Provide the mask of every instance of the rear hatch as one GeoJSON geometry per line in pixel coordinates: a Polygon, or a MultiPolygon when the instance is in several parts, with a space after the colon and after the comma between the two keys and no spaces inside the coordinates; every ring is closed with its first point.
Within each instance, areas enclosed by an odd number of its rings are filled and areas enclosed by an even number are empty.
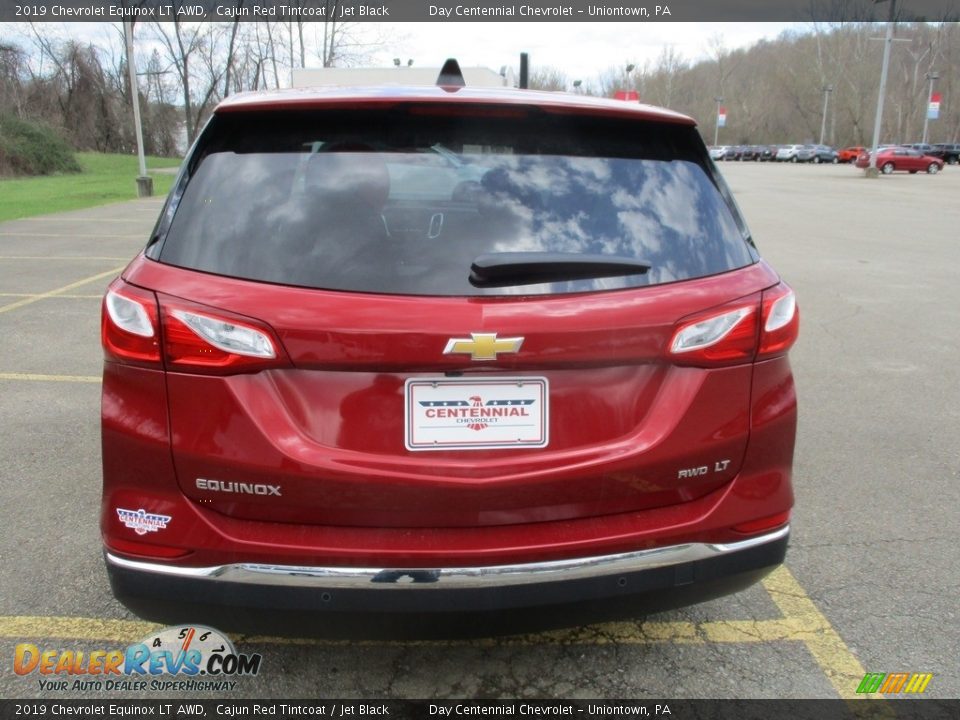
{"type": "Polygon", "coordinates": [[[230,517],[313,524],[394,527],[464,527],[581,518],[685,502],[731,481],[740,466],[748,438],[751,365],[722,356],[695,363],[676,342],[678,330],[734,307],[758,317],[762,290],[778,281],[756,258],[735,207],[711,170],[704,148],[691,124],[516,107],[407,103],[388,107],[224,113],[214,119],[199,142],[145,257],[128,270],[126,281],[157,292],[165,344],[174,460],[181,489],[193,500],[230,517]]]}

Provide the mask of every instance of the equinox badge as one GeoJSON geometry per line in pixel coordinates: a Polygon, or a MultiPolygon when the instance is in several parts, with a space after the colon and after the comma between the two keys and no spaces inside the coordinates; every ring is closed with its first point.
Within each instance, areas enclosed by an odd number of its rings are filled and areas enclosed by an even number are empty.
{"type": "Polygon", "coordinates": [[[195,483],[197,488],[203,490],[209,490],[219,492],[258,495],[268,495],[281,496],[281,486],[277,485],[263,484],[255,484],[231,481],[225,482],[220,480],[197,478],[195,483]]]}
{"type": "Polygon", "coordinates": [[[497,360],[497,353],[514,353],[519,351],[524,339],[523,337],[506,338],[498,339],[496,333],[471,333],[471,338],[452,338],[448,341],[443,354],[469,354],[474,361],[497,360]]]}

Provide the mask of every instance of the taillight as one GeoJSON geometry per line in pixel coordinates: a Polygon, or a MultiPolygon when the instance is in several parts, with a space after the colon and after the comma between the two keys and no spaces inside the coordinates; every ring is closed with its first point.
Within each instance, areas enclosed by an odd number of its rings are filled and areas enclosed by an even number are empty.
{"type": "Polygon", "coordinates": [[[759,294],[717,309],[686,319],[675,333],[669,347],[671,358],[676,364],[702,366],[728,365],[751,361],[756,351],[758,324],[759,294]]]}
{"type": "Polygon", "coordinates": [[[103,301],[101,331],[103,348],[107,360],[160,368],[164,363],[169,370],[215,374],[256,371],[273,367],[289,367],[289,362],[270,328],[256,320],[163,295],[157,297],[154,293],[129,284],[118,278],[109,287],[103,301]]]}
{"type": "Polygon", "coordinates": [[[799,316],[794,293],[786,284],[782,283],[763,292],[685,319],[674,334],[669,347],[670,358],[675,364],[707,367],[729,365],[769,358],[786,353],[798,338],[799,316]]]}
{"type": "Polygon", "coordinates": [[[764,359],[786,353],[797,340],[799,331],[799,312],[793,290],[783,282],[763,292],[762,311],[762,325],[757,355],[757,359],[764,359]]]}
{"type": "Polygon", "coordinates": [[[112,361],[157,366],[161,363],[157,301],[153,293],[128,284],[118,277],[108,288],[102,304],[101,331],[102,344],[106,358],[112,361]]]}
{"type": "Polygon", "coordinates": [[[168,369],[189,372],[219,373],[251,372],[273,367],[288,366],[279,344],[268,327],[251,318],[239,317],[221,310],[161,297],[161,312],[163,320],[164,350],[168,369]]]}

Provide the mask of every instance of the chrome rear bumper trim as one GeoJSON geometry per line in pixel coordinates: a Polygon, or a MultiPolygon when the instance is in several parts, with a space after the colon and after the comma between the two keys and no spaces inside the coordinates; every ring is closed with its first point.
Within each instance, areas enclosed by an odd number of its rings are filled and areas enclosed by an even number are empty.
{"type": "Polygon", "coordinates": [[[381,568],[313,567],[245,563],[194,568],[131,560],[106,552],[107,563],[129,570],[168,576],[225,582],[292,587],[347,588],[394,588],[413,587],[423,590],[434,588],[504,587],[594,578],[684,564],[728,555],[780,540],[790,534],[788,525],[773,532],[741,541],[723,544],[692,543],[619,554],[536,563],[479,567],[447,568],[381,568]]]}

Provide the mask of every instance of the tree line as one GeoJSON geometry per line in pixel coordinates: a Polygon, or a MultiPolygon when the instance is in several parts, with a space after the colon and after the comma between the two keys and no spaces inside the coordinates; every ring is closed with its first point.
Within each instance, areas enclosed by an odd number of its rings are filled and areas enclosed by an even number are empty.
{"type": "MultiPolygon", "coordinates": [[[[146,153],[172,157],[192,142],[218,102],[236,92],[289,86],[291,68],[359,64],[385,40],[375,32],[361,32],[357,23],[337,22],[177,22],[135,24],[135,57],[146,153]]],[[[129,76],[121,22],[106,25],[107,35],[93,43],[72,38],[69,26],[39,23],[21,24],[16,38],[0,39],[0,113],[57,127],[75,149],[105,152],[134,152],[135,146],[129,76]]]]}
{"type": "MultiPolygon", "coordinates": [[[[727,49],[719,36],[712,39],[705,50],[707,58],[690,63],[671,47],[665,47],[655,61],[627,64],[606,72],[586,91],[608,97],[619,89],[637,90],[642,102],[665,106],[696,118],[707,141],[713,142],[718,97],[727,111],[727,125],[719,131],[720,144],[772,144],[817,142],[824,128],[824,143],[837,146],[869,145],[872,140],[886,25],[866,23],[814,24],[802,31],[790,31],[743,49],[727,49]],[[825,98],[827,103],[825,128],[823,124],[825,98]]],[[[943,96],[938,119],[929,121],[928,138],[931,142],[960,142],[960,23],[898,23],[892,46],[880,142],[920,142],[928,106],[930,73],[938,73],[933,88],[943,96]]],[[[551,69],[536,76],[544,87],[573,86],[564,74],[551,69]]]]}
{"type": "MultiPolygon", "coordinates": [[[[595,78],[575,83],[561,69],[533,66],[530,86],[609,96],[621,89],[636,89],[642,101],[671,108],[697,118],[704,136],[712,142],[718,97],[727,109],[727,124],[718,135],[723,145],[818,141],[823,121],[824,88],[830,87],[824,141],[837,146],[870,144],[881,64],[883,25],[867,23],[814,24],[746,48],[728,49],[720,36],[710,40],[701,60],[690,61],[668,45],[654,61],[625,62],[595,78]]],[[[390,43],[389,35],[371,36],[369,23],[362,33],[351,23],[239,22],[175,23],[136,23],[137,62],[146,151],[151,154],[175,155],[191,142],[218,101],[236,92],[289,86],[291,68],[362,65],[372,51],[390,43]]],[[[116,22],[102,41],[85,42],[70,36],[68,27],[24,23],[16,37],[0,40],[0,113],[53,125],[76,149],[132,153],[135,147],[122,27],[116,22]]],[[[881,142],[919,142],[926,112],[930,72],[939,72],[934,88],[943,95],[939,119],[930,121],[930,141],[960,142],[960,23],[898,23],[892,51],[881,142]]]]}

